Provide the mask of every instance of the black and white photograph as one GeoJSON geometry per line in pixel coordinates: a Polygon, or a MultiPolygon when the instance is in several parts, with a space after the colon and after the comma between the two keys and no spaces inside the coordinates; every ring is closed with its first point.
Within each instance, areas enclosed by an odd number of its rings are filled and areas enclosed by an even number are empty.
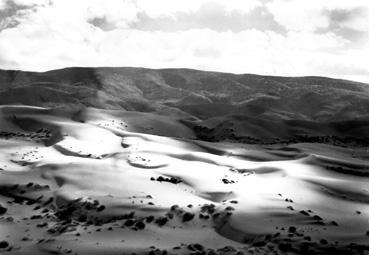
{"type": "Polygon", "coordinates": [[[17,0],[0,0],[0,255],[316,255],[369,255],[369,0],[17,0]]]}

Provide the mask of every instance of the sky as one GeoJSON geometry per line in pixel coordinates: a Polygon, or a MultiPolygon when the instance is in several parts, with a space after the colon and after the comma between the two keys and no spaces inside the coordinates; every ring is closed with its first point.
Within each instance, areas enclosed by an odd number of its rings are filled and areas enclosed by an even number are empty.
{"type": "Polygon", "coordinates": [[[369,83],[369,0],[160,0],[0,0],[0,68],[42,71],[73,66],[127,66],[157,68],[188,68],[237,73],[250,73],[270,75],[297,76],[315,75],[347,79],[369,83]]]}

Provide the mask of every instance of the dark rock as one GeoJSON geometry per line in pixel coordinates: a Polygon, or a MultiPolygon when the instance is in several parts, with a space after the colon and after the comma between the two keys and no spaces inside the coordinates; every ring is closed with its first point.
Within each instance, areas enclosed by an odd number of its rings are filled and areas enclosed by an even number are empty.
{"type": "Polygon", "coordinates": [[[160,226],[164,226],[168,221],[168,218],[166,217],[160,217],[156,219],[155,222],[157,224],[160,226]]]}
{"type": "Polygon", "coordinates": [[[290,227],[289,227],[288,231],[291,233],[295,233],[296,231],[296,227],[292,226],[290,227]]]}
{"type": "Polygon", "coordinates": [[[303,210],[299,212],[302,214],[308,216],[309,216],[311,215],[307,212],[303,210]]]}
{"type": "Polygon", "coordinates": [[[323,220],[320,216],[316,215],[313,216],[314,219],[320,221],[318,220],[323,220]]]}
{"type": "Polygon", "coordinates": [[[104,210],[105,210],[106,207],[104,205],[100,205],[97,209],[98,212],[100,212],[104,210]]]}
{"type": "Polygon", "coordinates": [[[202,251],[204,250],[204,247],[200,244],[197,243],[193,244],[193,247],[195,250],[202,251]]]}
{"type": "Polygon", "coordinates": [[[169,219],[173,219],[174,218],[174,214],[170,212],[166,213],[166,215],[169,219]]]}
{"type": "Polygon", "coordinates": [[[129,227],[134,225],[135,221],[131,219],[130,219],[126,220],[127,221],[123,224],[128,227],[129,227]]]}
{"type": "Polygon", "coordinates": [[[187,212],[183,215],[182,220],[183,222],[187,222],[192,220],[193,219],[195,215],[192,213],[187,212]]]}
{"type": "Polygon", "coordinates": [[[177,205],[172,205],[170,209],[172,211],[174,211],[178,209],[180,207],[177,205]]]}
{"type": "Polygon", "coordinates": [[[199,216],[200,219],[209,219],[210,218],[209,215],[200,213],[199,216]]]}
{"type": "Polygon", "coordinates": [[[145,217],[147,218],[145,219],[147,223],[151,223],[154,219],[154,216],[147,216],[149,217],[145,217]]]}
{"type": "Polygon", "coordinates": [[[6,241],[0,241],[0,249],[3,249],[8,247],[9,245],[10,244],[6,241]]]}
{"type": "Polygon", "coordinates": [[[321,239],[320,242],[323,246],[324,245],[328,244],[328,241],[325,239],[321,239]]]}
{"type": "Polygon", "coordinates": [[[45,227],[49,226],[48,225],[48,223],[46,222],[42,222],[44,223],[40,223],[36,225],[36,226],[40,228],[45,227]]]}
{"type": "Polygon", "coordinates": [[[145,228],[145,223],[141,221],[139,221],[134,225],[140,230],[141,230],[145,228]]]}
{"type": "Polygon", "coordinates": [[[225,246],[225,247],[218,249],[218,251],[223,252],[235,252],[236,250],[234,247],[230,246],[225,246]]]}
{"type": "Polygon", "coordinates": [[[280,243],[278,246],[279,249],[284,252],[292,251],[292,245],[289,243],[280,243]]]}
{"type": "Polygon", "coordinates": [[[256,241],[258,242],[254,242],[252,245],[256,247],[262,247],[266,245],[266,242],[264,241],[256,241]]]}
{"type": "Polygon", "coordinates": [[[0,215],[5,214],[7,212],[7,208],[6,208],[1,205],[0,206],[0,215]]]}
{"type": "Polygon", "coordinates": [[[34,215],[30,217],[31,220],[40,219],[43,217],[40,215],[34,215]]]}
{"type": "Polygon", "coordinates": [[[83,222],[85,222],[87,220],[87,216],[85,215],[81,215],[78,217],[78,221],[83,222]]]}

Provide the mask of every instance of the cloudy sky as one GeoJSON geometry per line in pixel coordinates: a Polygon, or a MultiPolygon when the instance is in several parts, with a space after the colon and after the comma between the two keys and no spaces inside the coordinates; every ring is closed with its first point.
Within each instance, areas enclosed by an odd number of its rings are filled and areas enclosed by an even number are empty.
{"type": "Polygon", "coordinates": [[[369,0],[161,0],[0,0],[0,68],[42,71],[71,66],[138,66],[154,68],[166,68],[181,67],[239,73],[251,73],[277,75],[320,75],[369,82],[369,0]]]}

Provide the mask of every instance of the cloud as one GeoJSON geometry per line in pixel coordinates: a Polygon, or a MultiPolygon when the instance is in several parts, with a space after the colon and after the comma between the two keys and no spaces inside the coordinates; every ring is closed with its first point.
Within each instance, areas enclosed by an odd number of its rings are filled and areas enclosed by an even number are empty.
{"type": "Polygon", "coordinates": [[[0,0],[0,10],[6,9],[5,8],[7,4],[5,0],[0,0]]]}
{"type": "Polygon", "coordinates": [[[221,0],[188,0],[184,1],[180,0],[137,0],[136,3],[141,12],[145,12],[149,17],[154,18],[166,16],[170,16],[174,15],[179,12],[189,13],[193,13],[206,6],[211,8],[211,5],[219,7],[225,10],[226,13],[230,13],[234,11],[245,13],[249,12],[256,7],[261,6],[261,2],[257,0],[250,0],[246,1],[242,0],[229,0],[225,1],[221,0]]]}
{"type": "MultiPolygon", "coordinates": [[[[355,24],[366,18],[361,5],[344,3],[340,0],[330,1],[326,4],[316,1],[297,0],[291,1],[280,0],[258,1],[211,1],[191,0],[187,1],[167,0],[57,0],[50,1],[31,0],[15,0],[15,9],[6,18],[15,22],[13,26],[7,26],[0,33],[0,67],[10,69],[47,70],[69,66],[139,66],[155,68],[182,67],[240,73],[253,73],[277,75],[320,75],[354,79],[369,82],[368,74],[369,68],[366,64],[369,51],[367,44],[352,45],[353,38],[342,33],[354,28],[362,34],[361,29],[367,29],[355,24]],[[298,10],[306,7],[306,13],[298,10]],[[359,10],[358,15],[352,10],[359,10]]],[[[9,8],[8,2],[2,8],[9,8]]]]}
{"type": "Polygon", "coordinates": [[[162,31],[173,32],[181,30],[197,29],[206,28],[221,32],[228,31],[238,32],[249,29],[256,29],[264,31],[271,30],[280,33],[286,33],[285,29],[275,21],[271,13],[264,7],[256,7],[245,12],[238,10],[229,11],[226,7],[217,3],[211,3],[209,2],[204,4],[198,9],[192,12],[176,12],[174,16],[150,17],[147,13],[143,12],[138,13],[136,21],[129,24],[129,27],[135,29],[149,31],[162,31]]]}
{"type": "Polygon", "coordinates": [[[353,1],[339,0],[311,1],[302,0],[275,0],[266,4],[267,7],[274,16],[277,22],[282,25],[288,30],[297,31],[315,31],[318,29],[322,29],[332,27],[337,27],[348,28],[363,31],[369,31],[368,22],[369,6],[369,2],[365,0],[351,0],[353,1]]]}
{"type": "Polygon", "coordinates": [[[359,31],[365,32],[369,32],[369,28],[367,25],[369,21],[369,7],[355,7],[357,8],[347,9],[337,9],[331,10],[327,12],[331,22],[331,26],[339,28],[346,28],[359,31]]]}

